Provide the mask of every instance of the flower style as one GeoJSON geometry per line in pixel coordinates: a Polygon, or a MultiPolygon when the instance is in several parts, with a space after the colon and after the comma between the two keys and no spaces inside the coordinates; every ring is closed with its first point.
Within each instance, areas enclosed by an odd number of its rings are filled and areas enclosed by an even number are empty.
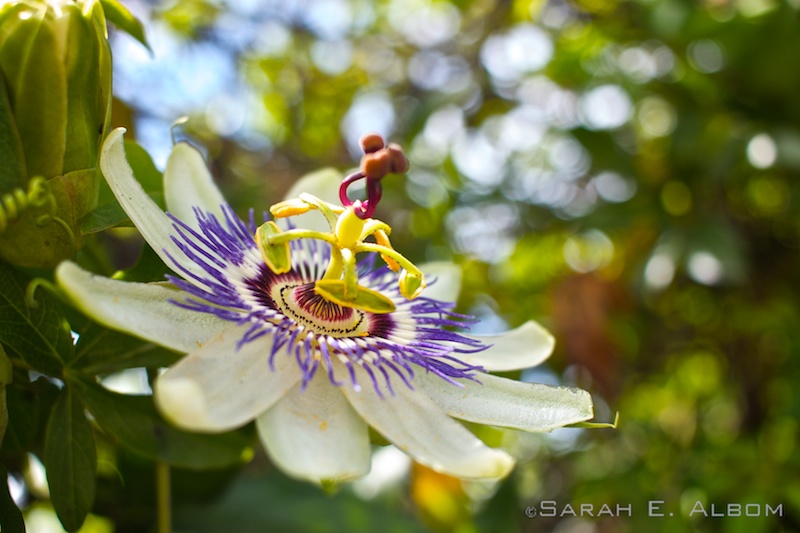
{"type": "Polygon", "coordinates": [[[252,213],[248,222],[238,219],[215,186],[201,155],[187,144],[176,144],[163,174],[167,214],[150,199],[136,181],[126,159],[121,129],[110,134],[102,150],[101,167],[113,192],[143,237],[175,273],[166,284],[125,282],[93,275],[70,262],[61,263],[56,273],[59,284],[77,306],[102,324],[188,354],[155,381],[154,399],[162,414],[178,427],[203,432],[222,432],[255,420],[261,441],[277,466],[294,477],[315,481],[352,479],[368,473],[370,462],[369,425],[422,465],[460,478],[499,478],[509,473],[514,461],[505,451],[488,447],[455,419],[529,431],[546,431],[592,418],[590,394],[579,389],[518,382],[486,373],[532,367],[550,356],[554,339],[533,321],[498,336],[478,337],[462,332],[471,320],[452,311],[461,280],[455,266],[436,262],[417,268],[390,248],[387,226],[372,219],[381,184],[368,184],[373,192],[366,202],[348,201],[343,208],[306,193],[334,200],[355,178],[343,184],[335,171],[322,171],[302,179],[289,194],[293,199],[272,207],[279,217],[293,214],[294,225],[282,229],[270,220],[258,226],[252,213]],[[388,266],[377,267],[371,259],[381,253],[388,266]],[[365,251],[371,255],[357,264],[352,256],[365,251]],[[378,243],[362,242],[371,233],[378,243]],[[344,220],[355,212],[360,221],[344,220]]]}

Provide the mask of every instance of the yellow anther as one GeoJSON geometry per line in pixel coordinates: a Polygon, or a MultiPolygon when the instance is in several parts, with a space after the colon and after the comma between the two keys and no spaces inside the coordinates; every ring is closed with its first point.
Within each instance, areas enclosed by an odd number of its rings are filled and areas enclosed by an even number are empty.
{"type": "Polygon", "coordinates": [[[267,266],[275,273],[279,274],[288,272],[291,268],[291,263],[290,250],[288,241],[275,244],[275,237],[281,233],[281,229],[274,222],[270,221],[259,227],[256,233],[255,238],[257,246],[267,266]]]}
{"type": "Polygon", "coordinates": [[[311,210],[314,207],[299,199],[291,199],[275,204],[270,207],[270,213],[276,218],[284,218],[303,214],[311,210]]]}

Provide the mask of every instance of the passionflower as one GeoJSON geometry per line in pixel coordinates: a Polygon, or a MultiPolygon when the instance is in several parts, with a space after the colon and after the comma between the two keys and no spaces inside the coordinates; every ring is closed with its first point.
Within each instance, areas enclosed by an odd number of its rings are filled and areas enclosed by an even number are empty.
{"type": "Polygon", "coordinates": [[[419,463],[460,478],[499,478],[507,474],[515,462],[507,452],[487,446],[455,419],[529,431],[546,431],[592,418],[590,394],[580,389],[517,382],[487,373],[532,367],[550,356],[554,338],[532,321],[499,336],[479,337],[465,333],[472,320],[452,311],[461,282],[456,267],[441,263],[416,266],[390,247],[388,226],[372,218],[380,193],[380,178],[405,168],[393,148],[366,142],[362,170],[342,182],[335,171],[323,171],[301,179],[287,200],[271,208],[276,218],[290,218],[294,223],[281,226],[267,216],[261,224],[252,213],[245,222],[235,215],[215,186],[200,154],[187,144],[176,144],[163,174],[167,214],[150,199],[136,181],[125,157],[121,129],[110,134],[102,149],[101,167],[113,192],[143,237],[175,273],[166,283],[132,283],[96,276],[67,261],[55,273],[62,290],[87,314],[103,324],[188,354],[155,380],[154,399],[161,413],[178,427],[201,432],[221,432],[255,420],[259,436],[274,463],[291,476],[316,481],[343,481],[367,474],[370,463],[369,425],[419,463]],[[346,186],[361,178],[367,179],[367,200],[349,200],[346,186]]]}

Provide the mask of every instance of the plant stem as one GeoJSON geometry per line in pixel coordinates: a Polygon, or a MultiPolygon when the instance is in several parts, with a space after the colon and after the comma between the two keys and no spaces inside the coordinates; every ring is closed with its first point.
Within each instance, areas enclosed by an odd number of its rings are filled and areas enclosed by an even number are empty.
{"type": "Polygon", "coordinates": [[[168,464],[161,460],[156,460],[156,480],[157,512],[158,519],[157,530],[158,533],[171,533],[171,495],[170,468],[168,464]]]}

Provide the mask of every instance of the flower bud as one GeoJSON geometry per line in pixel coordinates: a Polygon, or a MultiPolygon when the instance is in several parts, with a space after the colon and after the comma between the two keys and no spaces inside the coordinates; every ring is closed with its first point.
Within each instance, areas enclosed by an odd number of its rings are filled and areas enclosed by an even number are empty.
{"type": "Polygon", "coordinates": [[[397,174],[403,174],[408,171],[409,166],[408,161],[403,152],[402,148],[396,144],[390,144],[387,148],[388,156],[390,160],[390,172],[397,174]]]}
{"type": "Polygon", "coordinates": [[[384,148],[384,141],[382,137],[378,134],[374,133],[369,133],[362,136],[360,140],[360,145],[362,149],[365,153],[372,153],[384,148]]]}
{"type": "Polygon", "coordinates": [[[80,221],[96,204],[99,181],[98,152],[109,126],[111,103],[111,55],[106,32],[106,20],[102,5],[96,0],[17,0],[3,4],[0,12],[0,185],[0,257],[19,266],[46,268],[74,255],[80,244],[80,221]]]}
{"type": "Polygon", "coordinates": [[[382,150],[373,153],[369,153],[364,156],[363,157],[360,164],[360,169],[363,174],[370,178],[377,179],[383,178],[390,171],[392,162],[388,154],[382,150]]]}

